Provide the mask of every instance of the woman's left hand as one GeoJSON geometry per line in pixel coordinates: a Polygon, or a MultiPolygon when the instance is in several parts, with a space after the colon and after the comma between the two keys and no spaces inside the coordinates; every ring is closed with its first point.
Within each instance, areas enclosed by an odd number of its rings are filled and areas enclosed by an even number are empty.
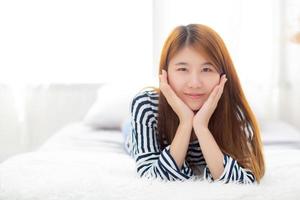
{"type": "Polygon", "coordinates": [[[196,114],[193,119],[193,126],[194,128],[199,127],[204,128],[208,128],[208,125],[210,118],[214,112],[217,106],[219,100],[222,95],[225,83],[226,83],[227,79],[225,74],[223,75],[222,75],[220,79],[220,83],[214,87],[213,91],[212,91],[207,100],[206,100],[201,108],[196,114]]]}

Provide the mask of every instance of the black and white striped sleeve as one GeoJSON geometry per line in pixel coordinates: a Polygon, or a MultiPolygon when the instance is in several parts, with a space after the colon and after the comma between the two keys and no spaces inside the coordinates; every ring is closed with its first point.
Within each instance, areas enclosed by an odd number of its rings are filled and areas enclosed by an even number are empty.
{"type": "Polygon", "coordinates": [[[157,135],[156,133],[157,129],[157,120],[155,117],[155,111],[157,114],[158,102],[158,97],[152,94],[147,91],[140,93],[134,97],[131,106],[131,122],[133,138],[135,142],[136,147],[133,153],[137,166],[137,172],[140,177],[153,178],[157,178],[163,180],[186,180],[190,178],[193,173],[191,169],[185,161],[182,168],[180,170],[175,161],[171,155],[169,150],[170,146],[168,146],[162,150],[160,150],[157,135]]]}
{"type": "Polygon", "coordinates": [[[224,154],[223,162],[224,170],[221,176],[216,180],[214,180],[210,172],[208,167],[206,166],[204,170],[204,179],[208,180],[210,182],[216,181],[218,182],[227,183],[231,182],[243,184],[251,184],[255,183],[255,177],[252,172],[248,169],[245,169],[240,166],[237,161],[230,156],[226,154],[224,154]]]}

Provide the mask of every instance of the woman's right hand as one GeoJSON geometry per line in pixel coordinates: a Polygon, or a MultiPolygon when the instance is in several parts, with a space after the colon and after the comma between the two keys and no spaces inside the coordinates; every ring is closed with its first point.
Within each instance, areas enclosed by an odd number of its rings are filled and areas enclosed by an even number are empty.
{"type": "Polygon", "coordinates": [[[162,74],[159,75],[159,81],[160,79],[159,86],[159,87],[161,91],[165,97],[167,101],[177,115],[181,123],[182,122],[188,122],[192,123],[193,122],[194,112],[179,98],[171,87],[168,83],[168,81],[167,72],[164,70],[162,70],[162,74]]]}

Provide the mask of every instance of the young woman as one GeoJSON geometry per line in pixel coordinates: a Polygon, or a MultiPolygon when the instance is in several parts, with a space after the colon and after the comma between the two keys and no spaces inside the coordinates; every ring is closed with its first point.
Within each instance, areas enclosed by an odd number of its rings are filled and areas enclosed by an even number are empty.
{"type": "Polygon", "coordinates": [[[205,25],[195,24],[184,26],[178,26],[171,32],[164,45],[161,56],[159,71],[160,87],[141,91],[134,97],[131,107],[131,120],[129,133],[126,139],[126,147],[130,154],[136,160],[138,176],[150,178],[158,178],[164,180],[186,180],[192,178],[203,178],[211,182],[216,181],[226,183],[231,182],[248,184],[249,183],[259,183],[265,172],[265,167],[259,128],[256,119],[247,102],[232,61],[223,41],[215,31],[205,25]]]}

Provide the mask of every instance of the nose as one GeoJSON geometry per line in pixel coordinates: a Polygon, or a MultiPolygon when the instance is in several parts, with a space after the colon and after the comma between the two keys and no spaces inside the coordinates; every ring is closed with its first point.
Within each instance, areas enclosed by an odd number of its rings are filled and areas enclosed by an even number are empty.
{"type": "Polygon", "coordinates": [[[199,75],[200,74],[195,73],[193,74],[191,74],[188,80],[188,87],[193,88],[198,88],[202,87],[203,83],[199,75]]]}

